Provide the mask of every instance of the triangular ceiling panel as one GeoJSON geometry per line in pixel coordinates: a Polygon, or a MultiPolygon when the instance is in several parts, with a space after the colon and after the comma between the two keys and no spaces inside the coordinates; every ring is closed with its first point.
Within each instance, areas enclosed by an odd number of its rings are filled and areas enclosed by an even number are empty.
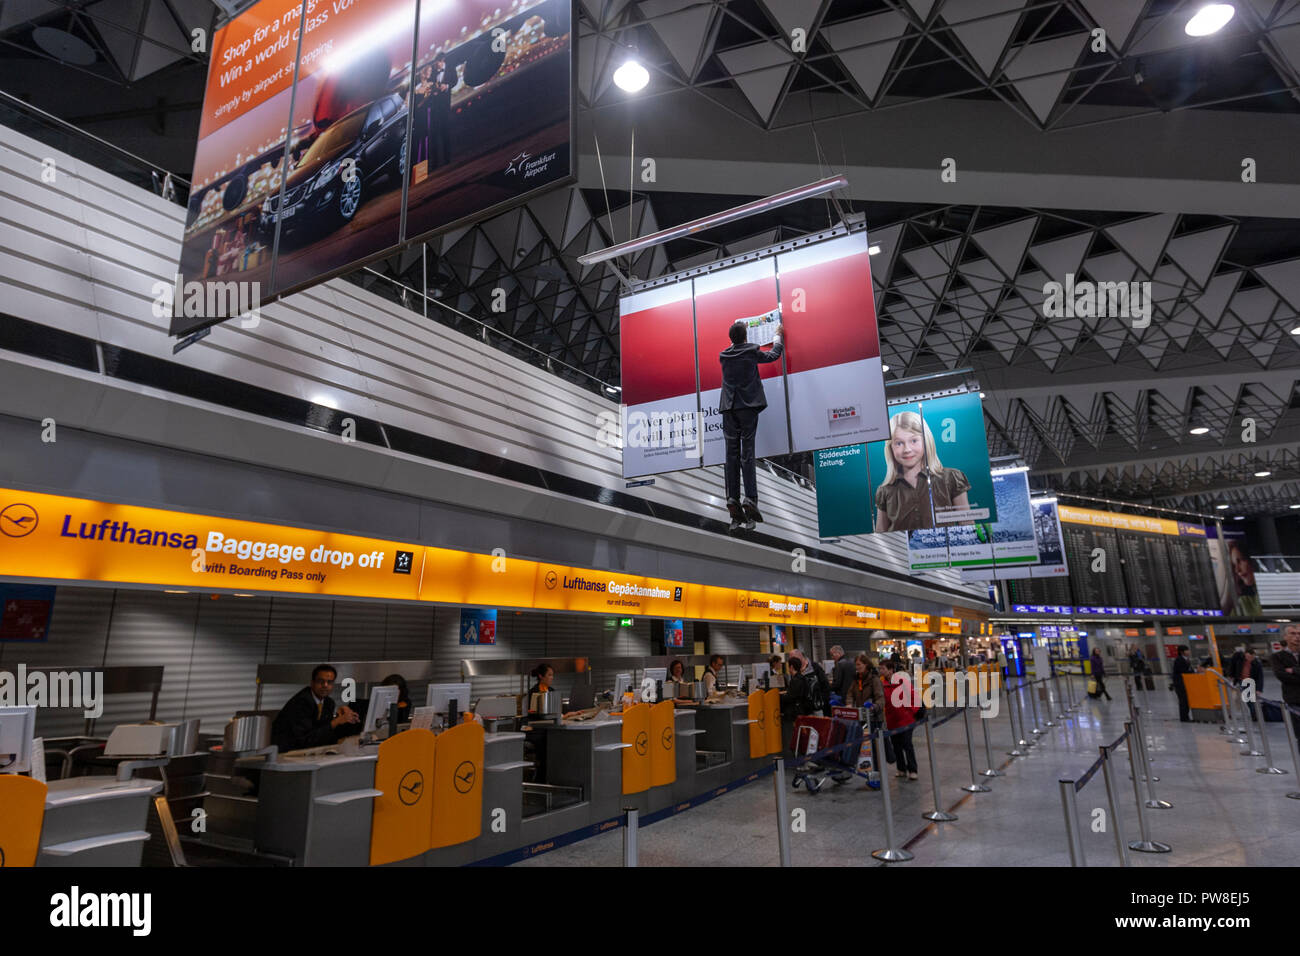
{"type": "Polygon", "coordinates": [[[1089,39],[1089,34],[1083,33],[1033,43],[1020,47],[1005,68],[1005,75],[1013,81],[1014,88],[1040,122],[1046,124],[1089,39]]]}
{"type": "Polygon", "coordinates": [[[693,80],[702,58],[701,54],[711,39],[711,24],[717,10],[712,3],[699,3],[694,0],[641,0],[637,4],[638,11],[658,37],[688,80],[693,80]]]}
{"type": "Polygon", "coordinates": [[[879,247],[880,251],[869,258],[876,307],[879,312],[882,296],[889,282],[903,228],[901,223],[874,231],[869,231],[868,238],[871,247],[879,247]]]}
{"type": "Polygon", "coordinates": [[[87,13],[95,18],[95,24],[113,61],[124,76],[130,76],[137,43],[137,33],[144,11],[144,0],[103,0],[86,8],[87,13]]]}
{"type": "Polygon", "coordinates": [[[978,259],[958,266],[957,271],[973,292],[987,308],[992,309],[996,306],[1006,279],[993,263],[987,259],[978,259]]]}
{"type": "Polygon", "coordinates": [[[830,25],[821,31],[821,36],[836,53],[841,64],[869,100],[874,102],[908,23],[902,14],[891,10],[869,16],[830,25]]]}
{"type": "Polygon", "coordinates": [[[1030,247],[1029,254],[1052,281],[1064,282],[1067,274],[1078,274],[1092,237],[1092,232],[1086,232],[1056,240],[1030,247]]]}
{"type": "Polygon", "coordinates": [[[1146,274],[1154,273],[1161,254],[1177,220],[1177,214],[1167,213],[1146,217],[1106,228],[1105,233],[1115,244],[1129,255],[1146,274]]]}
{"type": "Polygon", "coordinates": [[[1134,26],[1142,13],[1144,5],[1140,0],[1080,0],[1081,5],[1095,23],[1106,31],[1107,49],[1115,54],[1121,51],[1132,33],[1134,26]]]}
{"type": "Polygon", "coordinates": [[[962,45],[969,53],[985,76],[991,76],[1019,21],[1019,11],[1024,5],[1024,0],[964,0],[959,4],[946,4],[941,13],[962,45]]]}
{"type": "Polygon", "coordinates": [[[132,80],[137,80],[182,59],[184,55],[190,48],[190,38],[182,34],[163,0],[152,0],[147,15],[143,32],[160,43],[141,41],[132,76],[132,80]]]}
{"type": "Polygon", "coordinates": [[[1246,327],[1256,333],[1262,333],[1278,304],[1279,299],[1272,291],[1264,287],[1258,287],[1244,291],[1238,291],[1231,300],[1230,308],[1235,315],[1242,320],[1246,327]]]}
{"type": "Polygon", "coordinates": [[[933,245],[916,248],[903,254],[904,261],[925,284],[935,297],[942,296],[948,276],[952,268],[960,241],[954,238],[933,245]]]}
{"type": "Polygon", "coordinates": [[[610,23],[617,18],[627,4],[629,0],[581,0],[582,6],[592,20],[598,27],[602,27],[610,23]]]}
{"type": "Polygon", "coordinates": [[[768,123],[790,75],[794,69],[794,63],[790,53],[774,43],[761,42],[718,52],[718,58],[732,75],[732,79],[763,122],[768,123]]]}
{"type": "Polygon", "coordinates": [[[1287,305],[1294,311],[1300,312],[1300,258],[1280,263],[1255,268],[1256,275],[1265,282],[1284,299],[1287,305]]]}
{"type": "Polygon", "coordinates": [[[974,233],[971,237],[979,247],[1002,272],[1005,277],[1013,280],[1019,271],[1021,263],[1037,222],[1037,217],[1029,217],[1008,224],[974,233]]]}
{"type": "Polygon", "coordinates": [[[1204,292],[1191,302],[1193,308],[1203,316],[1211,326],[1218,326],[1226,307],[1242,277],[1241,272],[1232,272],[1214,276],[1208,284],[1204,292]]]}
{"type": "Polygon", "coordinates": [[[924,22],[928,19],[935,4],[935,0],[907,0],[908,5],[913,11],[919,20],[924,22]]]}
{"type": "Polygon", "coordinates": [[[1169,242],[1166,252],[1170,259],[1179,266],[1198,288],[1204,288],[1212,275],[1233,232],[1234,226],[1226,225],[1216,228],[1178,237],[1169,242]]]}
{"type": "Polygon", "coordinates": [[[828,0],[762,0],[763,5],[781,30],[784,37],[790,40],[794,29],[803,29],[809,41],[816,31],[828,0]]]}
{"type": "Polygon", "coordinates": [[[4,32],[11,27],[59,11],[63,5],[52,0],[4,0],[0,5],[0,32],[4,32]]]}

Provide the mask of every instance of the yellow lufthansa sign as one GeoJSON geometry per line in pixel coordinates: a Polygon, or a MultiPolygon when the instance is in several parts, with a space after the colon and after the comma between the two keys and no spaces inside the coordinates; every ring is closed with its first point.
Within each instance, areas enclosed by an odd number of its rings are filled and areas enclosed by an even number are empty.
{"type": "Polygon", "coordinates": [[[376,539],[330,532],[28,492],[0,489],[0,577],[238,591],[278,592],[430,602],[448,604],[638,616],[869,629],[925,630],[930,627],[928,615],[808,599],[801,596],[741,590],[376,539]]]}

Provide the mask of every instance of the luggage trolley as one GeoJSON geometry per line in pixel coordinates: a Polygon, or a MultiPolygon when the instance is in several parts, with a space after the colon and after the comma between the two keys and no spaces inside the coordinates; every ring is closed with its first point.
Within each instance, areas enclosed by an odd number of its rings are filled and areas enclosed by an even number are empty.
{"type": "Polygon", "coordinates": [[[858,767],[864,736],[866,707],[854,714],[856,709],[835,707],[835,717],[802,716],[796,717],[791,744],[791,749],[795,757],[801,761],[796,767],[792,784],[797,790],[803,784],[812,795],[818,793],[829,779],[838,785],[847,782],[856,776],[864,778],[871,787],[878,789],[880,783],[871,779],[871,771],[860,771],[858,767]]]}

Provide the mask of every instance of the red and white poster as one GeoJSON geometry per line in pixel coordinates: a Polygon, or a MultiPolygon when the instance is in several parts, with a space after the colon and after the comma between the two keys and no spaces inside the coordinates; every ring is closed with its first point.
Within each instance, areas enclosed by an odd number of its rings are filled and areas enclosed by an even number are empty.
{"type": "Polygon", "coordinates": [[[749,341],[766,348],[773,340],[777,325],[785,325],[785,358],[758,366],[768,404],[759,419],[755,453],[758,458],[881,440],[888,436],[883,377],[866,233],[859,231],[632,293],[620,301],[623,398],[624,476],[630,479],[725,461],[722,415],[718,408],[721,386],[720,353],[730,345],[728,330],[738,320],[746,321],[749,341]]]}
{"type": "Polygon", "coordinates": [[[636,293],[620,300],[621,375],[625,412],[622,424],[624,476],[628,478],[677,471],[700,464],[697,436],[698,405],[692,284],[689,280],[636,293]]]}
{"type": "Polygon", "coordinates": [[[885,395],[866,232],[862,232],[778,254],[776,262],[780,286],[782,320],[786,330],[786,380],[793,451],[805,451],[882,440],[888,437],[885,395]]]}

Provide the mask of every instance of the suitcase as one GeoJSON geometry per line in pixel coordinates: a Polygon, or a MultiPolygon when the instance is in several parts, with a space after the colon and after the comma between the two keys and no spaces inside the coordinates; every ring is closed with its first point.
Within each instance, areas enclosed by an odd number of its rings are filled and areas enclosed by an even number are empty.
{"type": "Polygon", "coordinates": [[[1153,675],[1149,673],[1144,675],[1145,689],[1150,691],[1155,689],[1153,675]]]}
{"type": "Polygon", "coordinates": [[[1266,701],[1259,701],[1263,712],[1263,717],[1266,722],[1281,722],[1283,718],[1281,708],[1272,702],[1266,701]]]}
{"type": "Polygon", "coordinates": [[[805,756],[830,746],[834,726],[831,718],[818,716],[800,716],[796,718],[791,744],[791,750],[797,756],[805,756]]]}

